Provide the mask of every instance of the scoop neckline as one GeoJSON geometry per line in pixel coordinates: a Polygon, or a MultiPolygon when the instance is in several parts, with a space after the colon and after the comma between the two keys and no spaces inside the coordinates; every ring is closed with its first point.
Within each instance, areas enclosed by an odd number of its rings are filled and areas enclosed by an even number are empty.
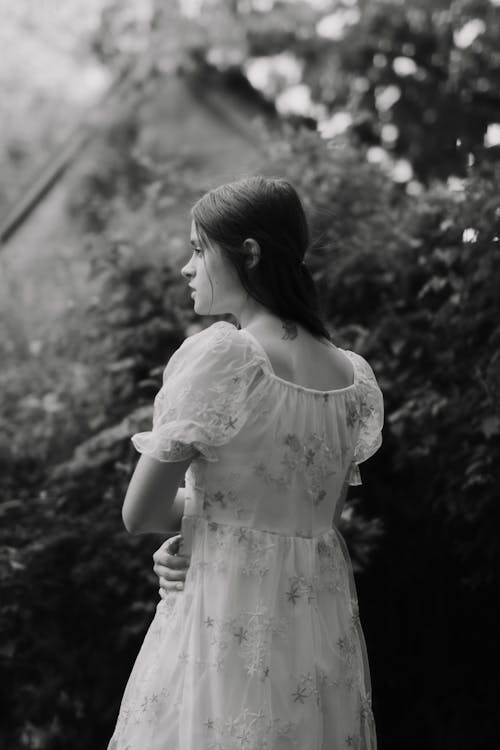
{"type": "MultiPolygon", "coordinates": [[[[241,333],[245,333],[254,342],[266,361],[268,368],[268,376],[275,380],[295,389],[316,394],[327,395],[346,392],[355,388],[357,384],[357,370],[353,358],[348,356],[353,368],[353,383],[347,386],[341,388],[326,390],[315,389],[306,387],[280,377],[274,371],[269,358],[264,348],[257,338],[249,331],[245,328],[236,329],[241,333]]],[[[353,351],[334,346],[330,341],[328,344],[331,348],[339,349],[347,355],[352,355],[353,351]]]]}

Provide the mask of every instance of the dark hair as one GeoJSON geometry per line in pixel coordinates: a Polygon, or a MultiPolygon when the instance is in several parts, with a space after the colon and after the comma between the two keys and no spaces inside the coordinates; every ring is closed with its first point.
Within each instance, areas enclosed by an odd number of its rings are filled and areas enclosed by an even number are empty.
{"type": "Polygon", "coordinates": [[[324,337],[331,342],[331,337],[318,313],[318,296],[315,282],[303,260],[310,245],[310,232],[302,203],[294,187],[286,179],[252,176],[218,186],[204,194],[192,207],[191,214],[200,238],[205,237],[218,243],[224,255],[235,267],[243,287],[249,295],[278,317],[300,323],[316,337],[324,337]],[[261,250],[259,263],[248,270],[245,261],[250,257],[243,247],[243,241],[250,237],[257,241],[261,250]]]}

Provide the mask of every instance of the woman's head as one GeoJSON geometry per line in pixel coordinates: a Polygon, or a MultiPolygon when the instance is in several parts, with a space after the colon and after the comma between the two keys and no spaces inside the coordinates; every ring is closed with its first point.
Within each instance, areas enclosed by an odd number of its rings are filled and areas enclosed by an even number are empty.
{"type": "Polygon", "coordinates": [[[298,322],[315,335],[331,338],[317,313],[317,295],[313,279],[302,260],[310,245],[309,228],[302,204],[293,186],[284,179],[255,176],[222,185],[211,190],[201,197],[192,208],[191,242],[195,247],[192,258],[181,272],[191,280],[195,290],[195,309],[197,313],[215,315],[231,313],[237,318],[242,307],[249,297],[277,317],[298,322]]]}

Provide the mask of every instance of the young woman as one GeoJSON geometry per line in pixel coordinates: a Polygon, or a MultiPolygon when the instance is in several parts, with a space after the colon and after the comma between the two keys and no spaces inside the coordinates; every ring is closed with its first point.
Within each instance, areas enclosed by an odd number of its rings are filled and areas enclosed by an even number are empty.
{"type": "Polygon", "coordinates": [[[164,545],[154,555],[163,593],[127,684],[109,750],[342,750],[376,750],[376,739],[368,665],[350,559],[337,527],[348,484],[361,484],[358,465],[380,448],[384,401],[371,366],[361,355],[335,346],[318,315],[315,286],[303,259],[309,244],[308,224],[298,195],[288,181],[254,176],[210,190],[192,207],[192,256],[182,271],[191,288],[197,315],[233,315],[239,326],[222,320],[187,338],[165,366],[162,386],[155,399],[152,430],[131,436],[141,455],[122,506],[124,523],[131,533],[171,532],[181,528],[182,556],[169,554],[164,545]]]}

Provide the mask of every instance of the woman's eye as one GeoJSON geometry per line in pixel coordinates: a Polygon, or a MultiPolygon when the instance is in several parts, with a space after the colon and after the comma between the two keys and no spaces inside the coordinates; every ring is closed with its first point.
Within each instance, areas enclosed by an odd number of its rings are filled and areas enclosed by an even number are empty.
{"type": "Polygon", "coordinates": [[[193,251],[196,253],[200,253],[202,252],[202,248],[197,247],[193,246],[192,247],[193,251]]]}

